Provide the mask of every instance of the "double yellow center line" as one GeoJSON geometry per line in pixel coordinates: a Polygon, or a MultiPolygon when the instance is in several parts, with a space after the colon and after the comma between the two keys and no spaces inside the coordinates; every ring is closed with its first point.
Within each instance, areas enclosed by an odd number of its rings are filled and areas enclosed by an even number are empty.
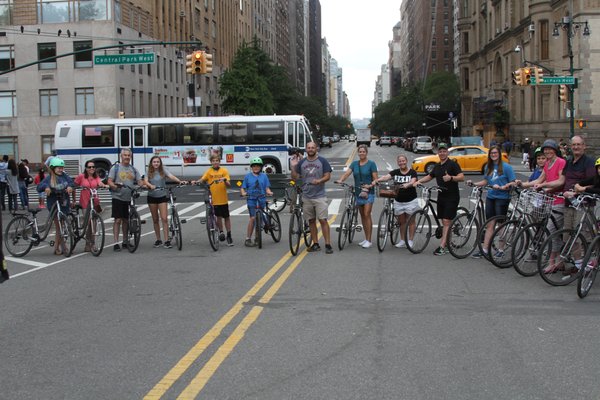
{"type": "MultiPolygon", "coordinates": [[[[173,386],[212,343],[221,336],[222,332],[259,291],[275,276],[291,257],[291,253],[287,252],[225,315],[197,342],[145,396],[145,400],[158,400],[173,386]]],[[[205,363],[189,384],[176,399],[195,399],[206,384],[220,366],[243,338],[246,332],[258,318],[265,307],[255,305],[242,320],[209,360],[205,363]]],[[[308,253],[305,248],[280,275],[260,299],[259,304],[268,304],[274,296],[291,275],[308,253]]],[[[332,224],[338,215],[333,215],[328,222],[332,224]]]]}

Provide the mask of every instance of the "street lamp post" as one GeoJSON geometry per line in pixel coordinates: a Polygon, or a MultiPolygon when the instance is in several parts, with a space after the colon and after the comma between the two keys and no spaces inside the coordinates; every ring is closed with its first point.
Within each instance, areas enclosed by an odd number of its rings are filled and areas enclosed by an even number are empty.
{"type": "MultiPolygon", "coordinates": [[[[586,37],[590,36],[590,32],[587,21],[583,22],[573,22],[570,16],[563,17],[561,22],[554,22],[553,37],[558,38],[560,35],[559,28],[562,28],[567,33],[567,39],[569,63],[569,70],[570,76],[574,76],[575,69],[574,66],[574,56],[572,46],[572,40],[576,32],[583,28],[582,36],[586,37]]],[[[569,89],[569,109],[570,137],[574,137],[574,93],[576,84],[572,85],[568,85],[569,89]]]]}

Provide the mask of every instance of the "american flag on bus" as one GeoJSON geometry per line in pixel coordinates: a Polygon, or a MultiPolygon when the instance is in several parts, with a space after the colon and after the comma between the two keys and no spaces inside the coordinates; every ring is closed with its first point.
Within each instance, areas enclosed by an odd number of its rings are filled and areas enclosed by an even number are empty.
{"type": "Polygon", "coordinates": [[[100,127],[85,127],[85,136],[101,136],[101,134],[102,132],[100,127]]]}

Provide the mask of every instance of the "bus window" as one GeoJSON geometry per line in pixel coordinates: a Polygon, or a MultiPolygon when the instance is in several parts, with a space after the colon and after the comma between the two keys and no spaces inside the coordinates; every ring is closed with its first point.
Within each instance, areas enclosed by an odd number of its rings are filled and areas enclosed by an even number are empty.
{"type": "Polygon", "coordinates": [[[306,145],[305,140],[305,128],[303,124],[302,123],[298,123],[298,127],[297,146],[300,148],[305,148],[306,145]]]}
{"type": "Polygon", "coordinates": [[[120,147],[129,147],[131,146],[130,142],[130,138],[129,133],[130,135],[130,129],[128,128],[121,128],[120,131],[120,147]]]}
{"type": "Polygon", "coordinates": [[[219,124],[218,129],[219,140],[218,143],[221,144],[243,144],[247,143],[248,128],[246,124],[219,124]]]}
{"type": "Polygon", "coordinates": [[[295,134],[295,123],[293,122],[288,122],[286,123],[287,127],[287,133],[288,141],[287,143],[288,145],[293,147],[295,144],[294,138],[295,134]]]}
{"type": "Polygon", "coordinates": [[[251,124],[250,128],[251,138],[251,144],[283,144],[285,139],[284,134],[284,127],[283,123],[257,123],[255,124],[251,124]]]}
{"type": "Polygon", "coordinates": [[[157,146],[178,145],[180,144],[177,139],[177,133],[175,125],[151,125],[149,128],[148,142],[148,146],[157,146]]]}
{"type": "Polygon", "coordinates": [[[82,129],[83,132],[82,137],[82,147],[114,147],[114,126],[110,125],[100,126],[93,126],[83,126],[82,129]]]}
{"type": "Polygon", "coordinates": [[[134,146],[138,146],[140,147],[144,145],[144,129],[142,128],[134,128],[134,146]]]}
{"type": "Polygon", "coordinates": [[[183,124],[183,144],[188,145],[208,145],[214,143],[213,130],[213,124],[183,124]]]}

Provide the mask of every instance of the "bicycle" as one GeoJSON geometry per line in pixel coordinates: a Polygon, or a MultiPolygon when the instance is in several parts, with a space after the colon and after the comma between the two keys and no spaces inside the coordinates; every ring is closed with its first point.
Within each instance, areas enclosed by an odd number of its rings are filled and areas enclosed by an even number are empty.
{"type": "Polygon", "coordinates": [[[377,184],[377,193],[379,197],[384,198],[384,206],[379,217],[377,231],[377,247],[380,252],[384,251],[389,237],[390,238],[391,244],[396,245],[400,231],[400,224],[397,217],[394,212],[394,199],[396,196],[393,183],[385,182],[381,188],[381,184],[377,184]]]}
{"type": "MultiPolygon", "coordinates": [[[[432,186],[428,187],[420,184],[416,186],[422,189],[421,196],[424,202],[423,208],[412,214],[409,219],[405,228],[405,237],[409,237],[409,228],[412,223],[415,227],[415,231],[413,236],[412,243],[408,241],[406,243],[408,250],[415,254],[421,253],[428,245],[432,235],[432,225],[429,213],[433,216],[436,224],[435,235],[436,239],[441,239],[443,232],[443,222],[438,218],[435,207],[432,204],[437,204],[437,200],[431,199],[431,191],[441,192],[444,188],[437,186],[432,186]]],[[[468,210],[460,205],[457,210],[457,215],[462,214],[467,214],[468,210]]]]}
{"type": "Polygon", "coordinates": [[[294,191],[294,196],[290,196],[289,200],[292,204],[292,208],[289,226],[289,241],[290,251],[292,255],[297,256],[300,244],[300,238],[302,237],[307,248],[311,246],[312,242],[312,238],[308,221],[304,218],[303,207],[302,188],[293,181],[291,181],[289,185],[294,191]]]}
{"type": "Polygon", "coordinates": [[[129,206],[129,213],[127,230],[127,234],[123,241],[124,244],[127,243],[126,247],[130,253],[134,253],[139,246],[141,234],[141,225],[145,223],[140,217],[136,207],[136,201],[140,195],[140,188],[128,186],[121,183],[115,183],[116,186],[127,189],[131,191],[131,196],[129,206]]]}
{"type": "Polygon", "coordinates": [[[569,284],[579,278],[583,266],[582,257],[587,251],[589,242],[583,232],[589,233],[590,237],[595,237],[600,234],[597,220],[594,213],[594,204],[598,197],[590,194],[582,194],[571,201],[570,207],[583,211],[580,218],[579,222],[574,229],[560,229],[550,235],[540,247],[536,268],[533,274],[538,272],[544,281],[553,286],[561,286],[569,284]],[[553,241],[561,243],[560,249],[553,249],[553,241]]]}
{"type": "Polygon", "coordinates": [[[182,249],[183,240],[182,235],[182,229],[181,224],[186,223],[186,219],[180,219],[176,206],[176,198],[173,192],[173,188],[177,188],[187,185],[184,183],[175,185],[163,187],[156,187],[155,190],[165,189],[167,192],[169,211],[170,217],[168,225],[169,233],[169,240],[174,240],[177,248],[180,252],[182,249]]]}
{"type": "Polygon", "coordinates": [[[578,276],[577,281],[577,291],[578,297],[583,299],[588,294],[592,287],[599,268],[600,254],[600,236],[596,236],[589,245],[589,247],[582,260],[582,271],[578,276]]]}
{"type": "Polygon", "coordinates": [[[270,234],[274,241],[277,243],[281,240],[281,225],[278,213],[273,209],[269,207],[269,203],[267,200],[264,209],[260,204],[261,200],[266,199],[265,193],[257,196],[245,195],[250,199],[256,201],[255,227],[257,248],[262,249],[262,232],[270,234]]]}
{"type": "Polygon", "coordinates": [[[215,180],[210,184],[202,182],[197,184],[204,188],[206,192],[204,201],[206,210],[204,218],[200,218],[200,223],[206,225],[209,242],[211,247],[214,251],[218,251],[220,242],[219,239],[220,231],[218,227],[218,222],[217,217],[215,213],[214,206],[212,202],[212,194],[210,190],[210,186],[220,182],[220,180],[215,180]]]}
{"type": "MultiPolygon", "coordinates": [[[[74,237],[71,223],[68,217],[69,212],[66,208],[66,199],[67,195],[66,190],[59,191],[52,189],[50,190],[57,195],[57,200],[50,211],[43,231],[40,231],[37,216],[41,209],[37,209],[30,208],[26,211],[31,214],[31,218],[26,214],[21,214],[15,213],[13,218],[6,227],[4,235],[4,242],[6,247],[10,254],[16,257],[23,257],[30,251],[33,246],[37,246],[47,238],[51,228],[54,224],[55,217],[58,219],[58,234],[62,238],[61,247],[61,251],[65,257],[69,257],[72,253],[74,237]]],[[[54,246],[55,241],[49,241],[49,246],[54,246]]]]}
{"type": "Polygon", "coordinates": [[[105,239],[105,228],[103,219],[93,205],[99,203],[98,190],[87,187],[80,187],[79,189],[87,191],[91,194],[87,206],[84,210],[78,203],[72,211],[71,216],[72,229],[74,236],[74,240],[73,247],[75,247],[79,241],[83,239],[86,243],[86,247],[89,247],[91,254],[95,256],[99,256],[103,250],[105,239]]]}
{"type": "Polygon", "coordinates": [[[340,251],[344,249],[346,242],[352,243],[355,233],[362,231],[362,227],[357,223],[358,215],[358,210],[356,202],[355,186],[344,183],[338,183],[344,188],[345,192],[344,199],[345,207],[339,227],[336,229],[338,233],[338,247],[340,251]]]}
{"type": "Polygon", "coordinates": [[[465,213],[457,213],[456,217],[452,220],[448,234],[448,250],[456,259],[462,259],[467,257],[472,254],[475,249],[479,247],[481,251],[481,245],[479,233],[482,228],[482,224],[485,219],[485,213],[483,199],[484,188],[489,190],[490,186],[474,186],[469,197],[469,204],[475,203],[474,208],[465,213]]]}

